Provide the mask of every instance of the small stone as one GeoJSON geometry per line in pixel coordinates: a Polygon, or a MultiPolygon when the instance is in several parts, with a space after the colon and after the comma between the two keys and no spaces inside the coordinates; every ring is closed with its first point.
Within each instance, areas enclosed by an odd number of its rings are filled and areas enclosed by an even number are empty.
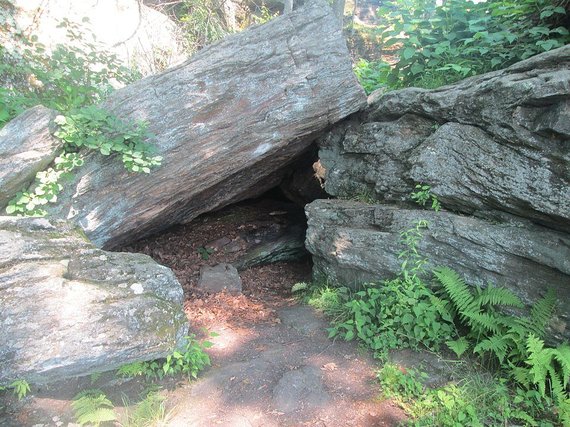
{"type": "Polygon", "coordinates": [[[231,239],[228,239],[230,238],[224,236],[224,237],[218,239],[206,244],[205,247],[207,248],[211,248],[217,250],[219,250],[226,246],[227,244],[231,243],[231,239]]]}
{"type": "Polygon", "coordinates": [[[234,295],[241,294],[242,290],[242,282],[237,269],[230,264],[222,263],[215,266],[202,266],[200,273],[200,277],[197,285],[200,290],[212,293],[216,293],[225,290],[229,293],[234,295]]]}
{"type": "Polygon", "coordinates": [[[238,252],[246,248],[247,245],[245,241],[240,237],[238,237],[230,243],[224,246],[224,252],[229,253],[233,253],[238,252]]]}

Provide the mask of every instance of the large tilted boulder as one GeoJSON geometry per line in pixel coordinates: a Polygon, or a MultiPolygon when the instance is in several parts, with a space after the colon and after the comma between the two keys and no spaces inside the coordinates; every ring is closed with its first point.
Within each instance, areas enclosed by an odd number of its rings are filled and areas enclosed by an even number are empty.
{"type": "Polygon", "coordinates": [[[346,44],[331,10],[324,0],[312,2],[308,7],[233,36],[216,45],[199,52],[187,62],[164,73],[146,78],[114,93],[104,105],[124,120],[146,120],[150,132],[155,134],[159,152],[164,158],[162,166],[148,174],[127,173],[118,159],[91,154],[50,213],[56,216],[70,219],[81,226],[96,245],[110,248],[192,219],[200,214],[259,194],[279,184],[284,172],[284,167],[304,152],[317,135],[327,127],[364,106],[366,99],[353,74],[346,44]]]}
{"type": "Polygon", "coordinates": [[[362,192],[379,201],[400,201],[408,199],[416,183],[426,183],[447,209],[494,219],[496,211],[507,212],[559,230],[570,232],[570,45],[520,62],[504,70],[470,78],[456,84],[433,90],[411,88],[384,94],[371,94],[367,110],[336,127],[319,141],[321,162],[327,170],[326,190],[330,195],[349,197],[362,192]]]}
{"type": "Polygon", "coordinates": [[[141,254],[105,252],[94,247],[83,234],[68,222],[33,218],[0,217],[0,386],[18,378],[37,384],[72,376],[113,369],[125,363],[164,357],[180,343],[187,330],[187,320],[182,308],[183,290],[171,270],[155,263],[150,257],[141,254]]]}
{"type": "Polygon", "coordinates": [[[325,276],[333,285],[356,286],[366,282],[377,282],[393,278],[399,273],[402,260],[399,255],[406,248],[401,241],[400,233],[414,227],[418,220],[427,220],[428,228],[423,230],[424,237],[419,244],[419,253],[428,260],[426,270],[439,266],[447,266],[457,271],[470,284],[486,286],[489,282],[510,288],[528,304],[535,302],[550,288],[554,289],[559,302],[558,316],[551,321],[551,336],[557,339],[570,338],[570,313],[567,308],[570,301],[570,235],[548,229],[511,216],[506,216],[492,223],[478,218],[458,215],[452,213],[400,208],[386,205],[371,205],[343,200],[320,200],[307,205],[308,228],[306,240],[306,246],[313,256],[315,276],[325,276]]]}

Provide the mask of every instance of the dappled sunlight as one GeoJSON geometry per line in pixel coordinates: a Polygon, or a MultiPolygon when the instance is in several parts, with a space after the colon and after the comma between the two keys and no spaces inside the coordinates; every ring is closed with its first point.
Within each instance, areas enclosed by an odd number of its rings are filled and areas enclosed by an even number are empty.
{"type": "Polygon", "coordinates": [[[334,251],[330,251],[332,255],[338,256],[342,255],[342,253],[348,250],[354,245],[348,236],[338,235],[340,236],[336,237],[333,243],[334,251]]]}

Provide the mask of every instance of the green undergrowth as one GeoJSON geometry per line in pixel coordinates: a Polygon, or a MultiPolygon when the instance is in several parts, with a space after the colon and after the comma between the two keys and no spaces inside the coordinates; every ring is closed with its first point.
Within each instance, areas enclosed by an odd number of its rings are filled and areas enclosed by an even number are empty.
{"type": "MultiPolygon", "coordinates": [[[[59,25],[66,30],[68,43],[56,45],[50,52],[35,36],[25,37],[22,32],[10,25],[4,26],[5,33],[12,36],[12,43],[0,47],[0,71],[2,86],[0,90],[0,128],[27,107],[41,105],[61,112],[54,120],[57,129],[53,135],[62,142],[53,161],[45,170],[38,171],[33,181],[16,193],[6,207],[6,214],[25,216],[46,216],[48,203],[56,203],[65,183],[72,180],[74,172],[90,159],[88,152],[95,151],[102,155],[119,157],[126,170],[135,173],[150,173],[152,168],[159,166],[162,160],[153,147],[154,136],[147,131],[147,125],[142,122],[128,123],[110,112],[94,105],[104,100],[115,88],[132,82],[138,78],[139,74],[122,66],[116,56],[104,50],[84,28],[65,19],[59,25]]],[[[6,24],[6,12],[2,11],[0,16],[6,24]]]]}
{"type": "Polygon", "coordinates": [[[547,326],[556,308],[556,298],[551,291],[532,306],[528,315],[522,314],[524,305],[518,296],[506,288],[489,284],[485,287],[470,286],[454,271],[446,267],[427,270],[428,259],[423,258],[418,248],[424,231],[430,225],[425,221],[418,221],[408,230],[402,231],[401,271],[397,277],[382,282],[365,284],[359,291],[325,285],[297,285],[293,290],[309,304],[331,316],[330,336],[350,340],[356,339],[382,361],[387,363],[390,350],[408,348],[419,351],[450,352],[471,361],[466,363],[481,366],[481,371],[466,372],[464,376],[437,389],[429,389],[422,383],[424,375],[419,371],[401,369],[386,363],[378,374],[384,392],[401,404],[415,425],[461,426],[466,425],[504,425],[555,426],[570,425],[570,346],[566,343],[553,347],[547,346],[544,341],[547,326]]]}
{"type": "Polygon", "coordinates": [[[4,386],[0,386],[0,392],[5,391],[10,391],[21,401],[30,391],[30,386],[27,380],[19,379],[14,381],[8,385],[4,386]]]}
{"type": "MultiPolygon", "coordinates": [[[[212,346],[212,342],[204,340],[199,342],[193,334],[185,337],[186,342],[181,350],[175,350],[164,359],[141,362],[136,362],[124,365],[117,370],[117,375],[126,378],[130,378],[142,376],[148,379],[161,379],[167,376],[172,376],[181,374],[191,378],[197,378],[199,372],[210,365],[210,360],[209,355],[204,351],[212,346]]],[[[210,333],[211,338],[218,335],[215,333],[210,333]]]]}
{"type": "MultiPolygon", "coordinates": [[[[166,378],[183,375],[189,379],[196,379],[201,371],[210,365],[210,359],[205,350],[211,347],[212,343],[206,340],[198,341],[194,335],[188,335],[182,349],[175,350],[165,358],[151,361],[130,363],[122,366],[115,372],[118,378],[143,378],[147,383],[147,387],[138,400],[134,402],[125,395],[122,399],[123,412],[118,411],[114,404],[101,389],[91,389],[82,391],[73,399],[72,406],[76,422],[81,425],[93,425],[98,426],[107,422],[116,421],[122,426],[137,427],[164,425],[169,416],[166,406],[166,399],[160,392],[160,387],[152,382],[166,378]]],[[[210,337],[215,337],[216,333],[210,333],[210,337]]],[[[97,381],[96,377],[92,379],[92,383],[97,381]]]]}
{"type": "Polygon", "coordinates": [[[563,0],[492,0],[481,2],[474,2],[470,0],[447,0],[439,4],[431,0],[408,0],[404,1],[385,1],[377,13],[382,23],[377,27],[378,48],[384,54],[396,58],[389,63],[381,60],[370,61],[362,60],[356,63],[355,72],[368,94],[378,88],[397,89],[412,86],[432,88],[455,82],[467,77],[503,68],[537,54],[560,47],[570,42],[570,34],[568,30],[567,2],[563,0]]]}

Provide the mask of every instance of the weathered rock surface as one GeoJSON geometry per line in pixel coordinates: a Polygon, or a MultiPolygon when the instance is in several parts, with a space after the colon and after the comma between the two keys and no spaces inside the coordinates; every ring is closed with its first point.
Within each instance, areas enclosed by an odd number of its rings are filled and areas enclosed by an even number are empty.
{"type": "Polygon", "coordinates": [[[182,306],[183,296],[182,289],[170,269],[156,264],[150,257],[140,254],[106,252],[95,248],[82,233],[65,221],[27,218],[0,217],[0,385],[22,377],[31,383],[39,384],[63,378],[111,369],[127,363],[164,357],[180,342],[187,330],[187,322],[182,306]]]}
{"type": "Polygon", "coordinates": [[[57,148],[60,144],[59,140],[51,135],[49,131],[49,123],[55,116],[55,112],[44,107],[38,106],[28,110],[10,122],[0,130],[0,210],[4,209],[10,199],[19,191],[27,187],[34,179],[37,172],[46,168],[57,155],[57,148]]]}
{"type": "Polygon", "coordinates": [[[438,196],[444,207],[462,212],[490,218],[495,218],[495,211],[507,212],[559,230],[570,231],[570,85],[570,45],[520,62],[504,70],[470,78],[456,84],[433,90],[410,88],[385,94],[375,93],[370,96],[367,110],[336,127],[321,140],[321,162],[327,171],[325,188],[329,194],[348,197],[363,193],[381,201],[399,201],[407,199],[418,181],[430,185],[432,193],[438,196]]]}
{"type": "Polygon", "coordinates": [[[334,200],[320,200],[309,204],[306,208],[308,223],[306,246],[313,256],[315,275],[326,276],[334,284],[352,286],[371,281],[376,282],[394,277],[399,273],[401,261],[398,257],[404,247],[400,240],[400,232],[414,227],[414,223],[421,219],[427,220],[429,225],[419,246],[420,253],[429,261],[427,268],[443,265],[452,268],[465,277],[468,283],[485,286],[489,282],[510,288],[529,304],[540,298],[550,286],[554,288],[560,303],[559,317],[551,323],[552,335],[557,339],[570,337],[570,313],[567,308],[570,301],[570,235],[555,231],[506,215],[502,221],[489,222],[478,218],[461,216],[447,212],[401,209],[394,206],[361,204],[352,201],[334,200]]]}
{"type": "Polygon", "coordinates": [[[242,282],[237,270],[233,265],[225,263],[221,263],[214,266],[203,266],[200,270],[200,277],[197,285],[198,289],[206,292],[215,293],[220,292],[224,290],[233,295],[241,294],[242,290],[242,282]]]}
{"type": "Polygon", "coordinates": [[[159,231],[174,224],[187,222],[202,213],[260,194],[278,184],[282,177],[281,169],[304,151],[319,133],[331,124],[360,109],[365,103],[365,97],[353,74],[345,41],[330,9],[325,1],[315,1],[303,9],[233,36],[198,53],[185,63],[161,74],[148,77],[114,93],[104,106],[126,120],[146,120],[150,132],[155,134],[159,152],[164,156],[163,165],[149,175],[127,173],[118,160],[93,154],[88,157],[73,183],[65,190],[51,214],[61,218],[68,218],[81,226],[96,245],[111,248],[159,231]]]}

